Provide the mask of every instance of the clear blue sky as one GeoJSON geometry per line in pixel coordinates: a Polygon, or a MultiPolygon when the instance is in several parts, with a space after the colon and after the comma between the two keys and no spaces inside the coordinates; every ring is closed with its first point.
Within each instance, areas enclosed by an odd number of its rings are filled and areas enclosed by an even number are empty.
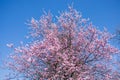
{"type": "MultiPolygon", "coordinates": [[[[43,13],[43,9],[47,11],[50,10],[54,15],[58,15],[58,11],[63,11],[66,9],[67,9],[68,4],[74,3],[74,8],[81,12],[84,18],[90,18],[90,22],[91,20],[93,24],[97,26],[101,29],[105,26],[108,30],[109,31],[112,33],[114,32],[116,27],[119,26],[120,28],[120,0],[0,0],[0,65],[3,65],[2,61],[3,59],[7,59],[6,56],[8,56],[10,52],[10,51],[6,46],[7,43],[13,43],[17,45],[21,42],[19,41],[26,41],[25,38],[28,32],[28,28],[25,24],[25,21],[26,23],[28,19],[29,21],[33,16],[35,19],[39,19],[39,18],[42,14],[43,13]]],[[[3,78],[3,75],[7,73],[7,71],[4,71],[0,69],[0,80],[4,79],[3,78]]]]}

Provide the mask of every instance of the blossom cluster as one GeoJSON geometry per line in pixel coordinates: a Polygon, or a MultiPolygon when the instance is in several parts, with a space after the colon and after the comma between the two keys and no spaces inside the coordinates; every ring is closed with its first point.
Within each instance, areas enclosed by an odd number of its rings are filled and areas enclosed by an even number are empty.
{"type": "MultiPolygon", "coordinates": [[[[32,19],[30,24],[31,28],[31,30],[30,34],[34,40],[34,41],[29,44],[24,45],[26,46],[21,46],[17,48],[14,48],[15,52],[11,57],[14,63],[10,63],[9,66],[12,69],[25,76],[23,77],[32,80],[113,80],[114,77],[113,74],[115,72],[111,66],[110,61],[113,61],[112,56],[118,53],[120,51],[119,50],[111,45],[109,41],[111,39],[112,35],[107,32],[106,30],[102,31],[99,31],[93,24],[88,21],[88,19],[83,19],[81,14],[77,11],[71,7],[69,7],[69,10],[60,14],[61,15],[57,17],[55,21],[53,21],[53,16],[49,13],[42,16],[41,17],[39,21],[38,21],[33,18],[32,19]],[[41,41],[40,37],[41,38],[43,39],[41,41]]],[[[7,45],[11,47],[13,47],[12,43],[11,45],[7,45]]]]}

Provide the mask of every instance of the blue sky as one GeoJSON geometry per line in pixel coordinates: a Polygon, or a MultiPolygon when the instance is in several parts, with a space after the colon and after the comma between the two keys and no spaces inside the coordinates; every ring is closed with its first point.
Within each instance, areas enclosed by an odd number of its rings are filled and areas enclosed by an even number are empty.
{"type": "MultiPolygon", "coordinates": [[[[7,43],[14,43],[15,45],[19,45],[20,41],[27,41],[25,38],[28,32],[28,27],[25,23],[33,17],[36,19],[39,19],[43,12],[43,10],[48,11],[50,10],[53,14],[54,15],[58,15],[58,11],[63,11],[66,9],[67,9],[68,4],[74,3],[74,8],[81,12],[84,18],[90,18],[90,22],[91,20],[93,24],[99,27],[99,29],[103,29],[103,27],[105,27],[107,28],[109,32],[114,33],[116,28],[117,27],[119,26],[120,28],[120,0],[0,0],[0,65],[4,65],[3,64],[2,60],[6,60],[8,58],[5,58],[9,55],[10,51],[6,46],[7,43]]],[[[0,69],[0,80],[4,79],[3,78],[3,75],[7,73],[8,72],[0,69]]]]}

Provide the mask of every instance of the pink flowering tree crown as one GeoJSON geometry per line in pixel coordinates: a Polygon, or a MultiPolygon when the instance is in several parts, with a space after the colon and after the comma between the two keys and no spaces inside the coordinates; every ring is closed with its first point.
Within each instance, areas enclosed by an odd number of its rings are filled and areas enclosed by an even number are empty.
{"type": "MultiPolygon", "coordinates": [[[[30,38],[31,36],[34,40],[30,43],[16,48],[11,45],[14,50],[14,54],[11,56],[11,62],[9,62],[9,68],[16,72],[16,74],[14,78],[19,78],[17,77],[23,76],[24,79],[35,80],[114,80],[115,78],[115,72],[117,76],[118,75],[119,75],[117,71],[115,70],[112,61],[113,63],[113,56],[119,53],[119,50],[111,45],[109,41],[112,37],[113,35],[109,34],[106,30],[102,31],[98,30],[95,26],[86,19],[82,18],[82,15],[76,10],[71,7],[69,7],[67,11],[60,13],[60,15],[55,18],[50,14],[52,13],[45,14],[41,16],[40,20],[35,20],[33,17],[29,25],[31,29],[30,34],[30,38]]],[[[119,77],[115,79],[119,80],[119,77]]]]}

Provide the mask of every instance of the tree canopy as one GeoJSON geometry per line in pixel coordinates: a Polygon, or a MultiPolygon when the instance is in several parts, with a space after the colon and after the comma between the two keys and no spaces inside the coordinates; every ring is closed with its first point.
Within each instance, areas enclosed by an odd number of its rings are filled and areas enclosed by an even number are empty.
{"type": "Polygon", "coordinates": [[[119,51],[119,50],[110,44],[109,40],[114,36],[105,30],[101,31],[98,29],[87,19],[82,18],[82,17],[81,13],[71,7],[69,7],[67,11],[60,13],[60,15],[56,17],[55,17],[50,13],[46,13],[40,17],[40,20],[35,20],[33,17],[29,25],[31,30],[30,31],[30,37],[32,37],[33,41],[31,41],[31,43],[20,46],[16,48],[11,44],[7,46],[14,48],[14,53],[11,57],[10,55],[12,61],[8,63],[10,69],[11,69],[16,72],[16,76],[13,78],[18,78],[22,75],[24,79],[35,80],[119,80],[119,71],[115,70],[112,62],[113,58],[112,57],[120,52],[119,51]]]}

